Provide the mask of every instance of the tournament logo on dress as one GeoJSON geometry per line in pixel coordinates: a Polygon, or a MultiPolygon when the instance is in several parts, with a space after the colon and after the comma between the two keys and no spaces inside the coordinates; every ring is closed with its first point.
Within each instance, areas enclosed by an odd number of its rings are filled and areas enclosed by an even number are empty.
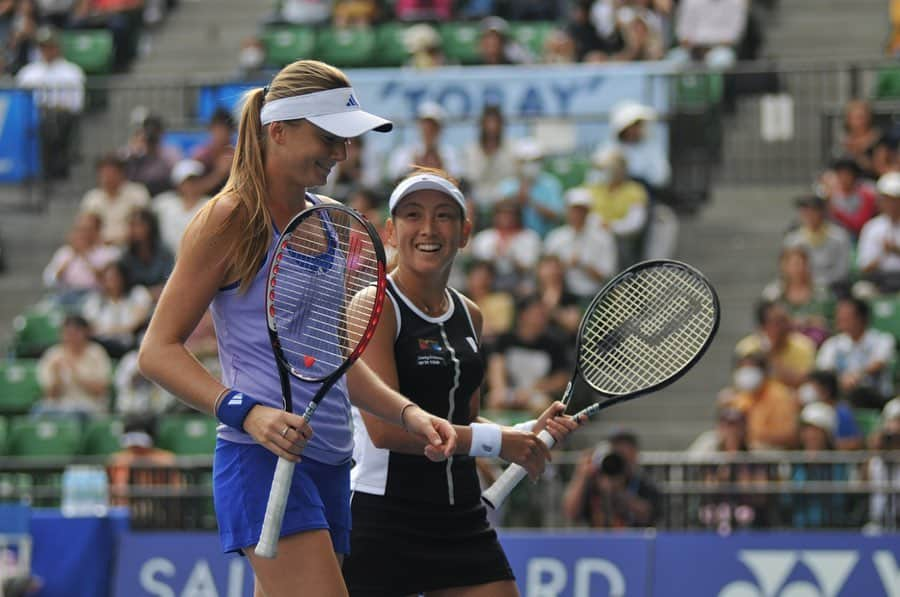
{"type": "Polygon", "coordinates": [[[420,338],[418,341],[418,352],[416,360],[418,366],[443,366],[446,364],[444,347],[438,340],[434,339],[420,338]]]}

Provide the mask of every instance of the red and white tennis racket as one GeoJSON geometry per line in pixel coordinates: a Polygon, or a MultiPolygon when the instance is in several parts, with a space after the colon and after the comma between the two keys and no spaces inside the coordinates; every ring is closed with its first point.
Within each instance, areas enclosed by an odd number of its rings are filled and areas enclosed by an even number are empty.
{"type": "MultiPolygon", "coordinates": [[[[386,285],[386,264],[384,248],[374,227],[356,211],[342,205],[328,203],[310,207],[293,218],[280,237],[268,273],[266,311],[269,334],[280,377],[285,410],[292,411],[291,378],[321,385],[302,415],[308,423],[326,393],[361,355],[373,334],[382,310],[386,285]]],[[[280,457],[274,475],[260,538],[254,553],[267,558],[275,557],[295,463],[280,457]]]]}

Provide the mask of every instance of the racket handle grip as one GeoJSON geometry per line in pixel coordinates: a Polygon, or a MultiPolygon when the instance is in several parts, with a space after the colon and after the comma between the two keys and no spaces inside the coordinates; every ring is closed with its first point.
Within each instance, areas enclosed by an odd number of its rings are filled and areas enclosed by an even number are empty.
{"type": "Polygon", "coordinates": [[[279,540],[288,497],[295,466],[294,462],[279,457],[277,463],[269,496],[259,540],[254,550],[256,555],[267,558],[275,558],[277,554],[277,545],[279,540]]]}
{"type": "MultiPolygon", "coordinates": [[[[524,468],[517,464],[511,464],[491,486],[482,493],[482,500],[490,509],[495,510],[499,508],[507,498],[514,488],[527,476],[527,472],[524,468]]],[[[543,430],[538,434],[538,438],[551,448],[555,445],[555,440],[547,430],[543,430]]]]}

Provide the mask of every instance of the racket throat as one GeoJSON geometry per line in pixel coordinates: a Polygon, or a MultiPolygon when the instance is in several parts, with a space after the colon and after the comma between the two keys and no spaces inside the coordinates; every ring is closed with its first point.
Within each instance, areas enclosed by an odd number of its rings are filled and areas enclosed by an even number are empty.
{"type": "Polygon", "coordinates": [[[305,410],[302,416],[308,423],[318,407],[318,402],[314,401],[310,401],[305,410]]]}

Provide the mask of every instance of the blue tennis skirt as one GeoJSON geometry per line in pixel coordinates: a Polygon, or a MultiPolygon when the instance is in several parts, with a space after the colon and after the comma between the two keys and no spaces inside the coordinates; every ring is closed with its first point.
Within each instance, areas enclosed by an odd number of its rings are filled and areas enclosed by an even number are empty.
{"type": "MultiPolygon", "coordinates": [[[[214,502],[221,542],[225,552],[238,552],[256,544],[259,539],[277,458],[274,454],[258,444],[244,444],[217,439],[213,468],[214,502]]],[[[350,551],[351,517],[349,479],[351,464],[329,465],[302,456],[302,461],[296,465],[280,536],[285,536],[315,529],[329,529],[335,553],[346,554],[350,551]]]]}

